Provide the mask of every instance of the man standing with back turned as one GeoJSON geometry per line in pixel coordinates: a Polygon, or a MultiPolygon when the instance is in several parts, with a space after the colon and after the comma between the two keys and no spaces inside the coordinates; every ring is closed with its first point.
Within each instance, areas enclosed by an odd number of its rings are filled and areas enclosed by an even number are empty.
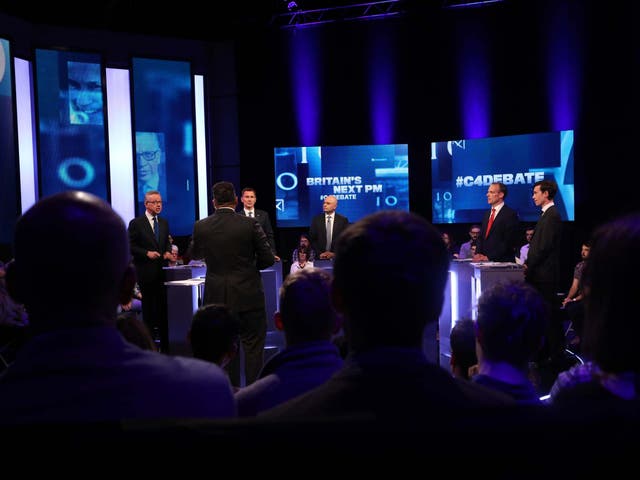
{"type": "MultiPolygon", "coordinates": [[[[238,315],[240,323],[240,337],[245,359],[245,381],[247,386],[256,379],[262,367],[267,324],[264,293],[260,271],[274,264],[275,258],[262,227],[251,218],[237,215],[235,210],[238,202],[234,187],[230,182],[222,181],[213,185],[213,202],[215,213],[195,223],[193,232],[191,250],[193,258],[204,258],[207,267],[204,296],[204,304],[218,303],[225,304],[238,315]]],[[[237,356],[227,367],[231,381],[237,387],[241,387],[240,358],[237,356]]]]}

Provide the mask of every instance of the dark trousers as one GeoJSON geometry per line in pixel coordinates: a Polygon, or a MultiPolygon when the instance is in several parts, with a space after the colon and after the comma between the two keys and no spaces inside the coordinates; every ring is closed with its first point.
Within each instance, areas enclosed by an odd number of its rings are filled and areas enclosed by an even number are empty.
{"type": "Polygon", "coordinates": [[[153,336],[156,328],[160,336],[161,346],[161,352],[169,353],[168,326],[166,288],[162,279],[161,281],[145,282],[139,281],[140,291],[142,295],[142,312],[143,320],[149,329],[150,332],[153,336]]]}
{"type": "MultiPolygon", "coordinates": [[[[237,312],[240,325],[240,330],[241,350],[244,355],[244,377],[245,381],[244,385],[248,385],[254,382],[257,378],[263,366],[263,360],[267,326],[266,313],[265,309],[237,312]]],[[[237,387],[244,386],[241,384],[240,359],[240,353],[226,367],[230,379],[232,384],[237,387]]]]}
{"type": "Polygon", "coordinates": [[[550,309],[550,319],[545,337],[545,343],[541,351],[539,360],[542,361],[552,357],[562,356],[565,346],[563,324],[563,316],[560,309],[561,302],[557,294],[557,284],[550,282],[530,282],[532,286],[537,289],[548,304],[550,309]]]}

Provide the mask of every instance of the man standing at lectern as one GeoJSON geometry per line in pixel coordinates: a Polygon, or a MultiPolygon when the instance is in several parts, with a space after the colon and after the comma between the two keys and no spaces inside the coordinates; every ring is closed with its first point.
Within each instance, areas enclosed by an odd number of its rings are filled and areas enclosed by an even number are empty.
{"type": "Polygon", "coordinates": [[[481,230],[477,243],[476,253],[473,257],[473,261],[514,262],[515,258],[519,227],[519,219],[516,211],[509,207],[504,202],[508,192],[505,184],[498,182],[490,183],[486,196],[491,209],[485,213],[482,223],[481,230]]]}
{"type": "Polygon", "coordinates": [[[336,197],[332,195],[327,195],[323,202],[323,213],[315,216],[312,220],[309,231],[309,235],[313,249],[318,252],[320,259],[330,259],[334,257],[334,246],[337,239],[349,224],[348,218],[336,212],[338,201],[336,197]]]}
{"type": "Polygon", "coordinates": [[[162,197],[158,191],[152,190],[145,193],[144,204],[146,209],[143,214],[131,220],[128,227],[130,249],[134,264],[142,298],[142,309],[143,319],[152,333],[157,328],[161,338],[161,351],[168,351],[168,335],[166,293],[163,268],[171,257],[171,245],[169,241],[169,225],[167,220],[159,216],[162,210],[162,197]]]}
{"type": "MultiPolygon", "coordinates": [[[[266,337],[267,323],[264,291],[260,271],[274,264],[275,258],[262,227],[253,219],[236,214],[237,198],[233,184],[224,180],[213,185],[213,202],[215,213],[195,223],[190,250],[193,258],[204,259],[207,266],[204,295],[204,304],[226,304],[237,316],[240,322],[240,338],[245,361],[245,384],[249,385],[256,379],[263,365],[263,354],[266,337]]],[[[235,386],[241,388],[240,357],[236,356],[227,366],[231,382],[235,386]]]]}

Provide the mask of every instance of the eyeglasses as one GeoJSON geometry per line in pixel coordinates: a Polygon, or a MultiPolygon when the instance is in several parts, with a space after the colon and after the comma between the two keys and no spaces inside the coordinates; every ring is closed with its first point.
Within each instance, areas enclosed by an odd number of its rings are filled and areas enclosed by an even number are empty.
{"type": "Polygon", "coordinates": [[[155,150],[157,151],[148,151],[140,152],[136,153],[137,159],[139,160],[143,160],[147,162],[149,162],[155,159],[160,150],[155,150]]]}

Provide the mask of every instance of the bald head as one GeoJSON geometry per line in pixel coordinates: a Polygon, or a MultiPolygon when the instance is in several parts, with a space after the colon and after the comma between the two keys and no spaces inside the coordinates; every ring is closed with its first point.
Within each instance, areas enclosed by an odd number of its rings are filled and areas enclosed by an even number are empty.
{"type": "Polygon", "coordinates": [[[130,255],[126,228],[122,220],[107,203],[92,194],[76,191],[69,191],[47,197],[38,202],[18,220],[15,231],[13,275],[13,290],[29,311],[30,317],[53,317],[69,309],[85,313],[98,312],[115,312],[121,285],[128,270],[130,255]]]}

